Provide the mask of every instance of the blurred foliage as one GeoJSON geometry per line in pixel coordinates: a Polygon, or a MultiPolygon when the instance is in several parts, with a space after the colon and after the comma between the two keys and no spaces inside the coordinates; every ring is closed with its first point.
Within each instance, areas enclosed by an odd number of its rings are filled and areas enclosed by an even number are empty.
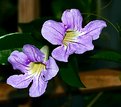
{"type": "Polygon", "coordinates": [[[120,107],[121,105],[120,101],[121,95],[120,93],[121,91],[116,91],[118,92],[114,91],[110,91],[108,92],[104,92],[95,103],[92,107],[103,107],[101,106],[106,107],[115,107],[113,106],[120,107]]]}
{"type": "Polygon", "coordinates": [[[103,60],[114,61],[118,63],[121,63],[121,53],[115,52],[116,51],[111,51],[107,50],[109,51],[105,50],[106,51],[99,51],[95,54],[92,56],[90,57],[96,60],[99,59],[99,60],[103,60]]]}
{"type": "Polygon", "coordinates": [[[22,31],[22,32],[27,33],[31,33],[32,37],[35,39],[37,39],[35,40],[39,42],[44,45],[48,44],[47,43],[46,41],[41,35],[41,30],[42,24],[43,24],[46,19],[47,21],[47,18],[38,18],[40,19],[35,19],[37,20],[32,21],[29,23],[19,23],[18,25],[22,31]],[[45,44],[45,43],[46,43],[47,44],[45,44]]]}
{"type": "Polygon", "coordinates": [[[0,35],[7,34],[5,33],[15,32],[17,29],[17,0],[0,0],[0,35]]]}
{"type": "Polygon", "coordinates": [[[78,67],[77,62],[78,61],[74,58],[72,59],[71,57],[71,60],[67,63],[66,63],[59,65],[60,70],[59,75],[60,73],[61,77],[64,81],[66,83],[71,86],[81,88],[79,87],[84,87],[83,83],[81,83],[78,73],[77,69],[78,71],[77,67],[78,69],[77,65],[78,67]]]}
{"type": "MultiPolygon", "coordinates": [[[[53,0],[52,7],[53,12],[56,17],[59,18],[60,18],[63,11],[67,9],[73,8],[77,8],[81,10],[80,11],[83,13],[92,13],[92,12],[96,14],[96,11],[95,11],[97,7],[95,6],[98,5],[97,2],[99,0],[95,0],[95,2],[92,0],[74,0],[76,1],[70,0],[65,0],[67,1],[63,0],[60,0],[56,1],[58,0],[53,0]]],[[[88,15],[87,16],[88,18],[88,15]]]]}

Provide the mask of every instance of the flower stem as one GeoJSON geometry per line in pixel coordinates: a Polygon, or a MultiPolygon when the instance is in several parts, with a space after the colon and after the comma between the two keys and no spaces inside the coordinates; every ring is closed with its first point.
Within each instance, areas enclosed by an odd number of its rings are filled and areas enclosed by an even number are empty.
{"type": "Polygon", "coordinates": [[[101,4],[102,6],[101,0],[97,0],[97,16],[100,16],[101,14],[101,4]]]}
{"type": "Polygon", "coordinates": [[[100,97],[103,93],[104,92],[99,92],[96,96],[96,98],[95,96],[93,100],[92,98],[92,101],[86,106],[88,107],[92,107],[94,104],[100,97]]]}

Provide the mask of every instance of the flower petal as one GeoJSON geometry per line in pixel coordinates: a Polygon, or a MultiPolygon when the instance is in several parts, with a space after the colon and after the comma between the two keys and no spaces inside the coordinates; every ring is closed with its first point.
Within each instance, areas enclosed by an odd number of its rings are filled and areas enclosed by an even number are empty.
{"type": "Polygon", "coordinates": [[[73,53],[78,54],[82,54],[87,51],[86,47],[83,45],[77,43],[73,43],[72,45],[71,43],[71,49],[72,47],[75,48],[75,52],[73,53]]]}
{"type": "Polygon", "coordinates": [[[63,23],[67,26],[68,29],[73,30],[81,30],[82,28],[82,21],[83,19],[79,10],[77,9],[73,9],[69,10],[64,11],[63,15],[62,13],[62,18],[61,18],[63,23]]]}
{"type": "Polygon", "coordinates": [[[9,57],[8,56],[8,60],[12,65],[14,69],[17,69],[25,73],[26,72],[27,72],[28,65],[30,62],[27,56],[22,52],[17,51],[13,51],[9,57]]]}
{"type": "Polygon", "coordinates": [[[8,84],[14,87],[15,88],[19,88],[19,89],[23,88],[27,88],[30,83],[32,80],[32,78],[27,75],[29,74],[23,74],[25,75],[22,74],[20,75],[16,75],[10,76],[7,80],[7,84],[8,84]]]}
{"type": "Polygon", "coordinates": [[[43,62],[45,56],[39,49],[32,45],[26,44],[28,45],[24,45],[23,47],[23,51],[27,56],[31,62],[43,62]]]}
{"type": "Polygon", "coordinates": [[[46,21],[43,25],[41,32],[43,37],[47,40],[54,45],[58,45],[62,44],[63,37],[65,34],[65,29],[63,24],[62,23],[51,20],[47,20],[49,21],[46,21]]]}
{"type": "Polygon", "coordinates": [[[32,86],[30,87],[29,91],[29,95],[32,97],[38,97],[42,95],[46,90],[47,85],[48,81],[46,81],[46,82],[41,79],[41,76],[40,78],[36,78],[36,76],[33,80],[32,86]]]}
{"type": "Polygon", "coordinates": [[[52,55],[56,60],[64,62],[68,62],[68,59],[69,55],[67,53],[66,55],[67,47],[63,45],[61,46],[60,46],[56,48],[52,51],[52,55]]]}
{"type": "Polygon", "coordinates": [[[74,48],[75,46],[76,49],[75,54],[82,54],[87,51],[95,49],[94,48],[93,44],[90,45],[92,46],[81,45],[83,44],[79,44],[75,43],[77,44],[72,44],[74,48]],[[89,49],[89,47],[90,47],[90,48],[89,49]]]}
{"type": "Polygon", "coordinates": [[[59,69],[55,61],[52,57],[49,57],[49,59],[46,63],[46,71],[43,71],[41,74],[42,77],[44,77],[43,80],[46,81],[51,79],[56,76],[59,70],[59,69]]]}
{"type": "Polygon", "coordinates": [[[82,31],[83,32],[85,32],[84,36],[85,35],[87,35],[92,36],[93,40],[94,40],[98,39],[101,32],[103,28],[107,26],[105,21],[99,20],[96,20],[92,21],[85,26],[82,31]]]}
{"type": "MultiPolygon", "coordinates": [[[[77,49],[78,48],[76,48],[79,53],[78,49],[79,50],[79,49],[84,51],[85,52],[86,51],[93,50],[94,49],[94,45],[92,43],[92,39],[94,39],[90,36],[84,35],[85,36],[81,36],[78,38],[79,44],[79,48],[77,49]],[[83,49],[81,49],[81,48],[82,48],[83,49]]],[[[82,54],[82,51],[81,52],[82,54]]]]}

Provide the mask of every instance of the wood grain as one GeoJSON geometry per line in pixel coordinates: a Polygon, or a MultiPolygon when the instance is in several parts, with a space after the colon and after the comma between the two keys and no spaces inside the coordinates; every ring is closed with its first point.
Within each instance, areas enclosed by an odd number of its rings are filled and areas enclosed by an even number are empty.
{"type": "Polygon", "coordinates": [[[40,3],[39,1],[41,0],[19,0],[18,3],[18,22],[21,23],[26,23],[31,21],[39,17],[40,13],[40,7],[39,9],[40,3]]]}

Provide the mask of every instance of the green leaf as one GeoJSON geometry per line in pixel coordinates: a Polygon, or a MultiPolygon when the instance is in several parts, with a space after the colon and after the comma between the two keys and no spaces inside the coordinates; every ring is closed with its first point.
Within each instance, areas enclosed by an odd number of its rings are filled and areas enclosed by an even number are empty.
{"type": "Polygon", "coordinates": [[[36,41],[32,36],[31,33],[23,33],[15,32],[17,33],[12,33],[4,35],[0,37],[0,50],[3,50],[10,49],[23,47],[24,44],[30,44],[37,45],[41,45],[40,42],[36,41]]]}
{"type": "Polygon", "coordinates": [[[40,18],[42,19],[39,18],[37,19],[32,21],[28,23],[19,23],[19,27],[21,28],[22,32],[26,33],[30,32],[34,38],[44,44],[45,44],[46,40],[41,36],[41,29],[43,24],[46,19],[47,21],[47,18],[40,18]]]}
{"type": "Polygon", "coordinates": [[[92,56],[91,57],[91,58],[96,59],[105,60],[117,62],[121,63],[121,54],[117,52],[113,51],[100,51],[98,52],[92,56]]]}
{"type": "Polygon", "coordinates": [[[31,33],[23,33],[17,32],[15,33],[11,33],[4,35],[0,37],[0,64],[4,65],[8,63],[7,62],[8,57],[12,51],[16,50],[14,49],[20,50],[22,50],[20,49],[24,46],[23,45],[27,44],[31,44],[36,46],[40,48],[41,47],[42,47],[41,43],[37,42],[32,36],[31,33]]]}
{"type": "Polygon", "coordinates": [[[67,84],[71,86],[77,87],[81,88],[79,87],[84,87],[84,86],[81,81],[79,77],[78,72],[77,73],[76,68],[73,67],[75,67],[74,64],[76,62],[70,61],[69,62],[65,64],[64,62],[64,64],[61,68],[60,66],[60,72],[59,72],[61,76],[61,77],[67,84]]]}
{"type": "Polygon", "coordinates": [[[21,50],[21,48],[18,48],[14,49],[2,50],[0,52],[0,64],[2,65],[6,65],[8,62],[8,60],[7,60],[12,51],[17,50],[21,50]]]}

